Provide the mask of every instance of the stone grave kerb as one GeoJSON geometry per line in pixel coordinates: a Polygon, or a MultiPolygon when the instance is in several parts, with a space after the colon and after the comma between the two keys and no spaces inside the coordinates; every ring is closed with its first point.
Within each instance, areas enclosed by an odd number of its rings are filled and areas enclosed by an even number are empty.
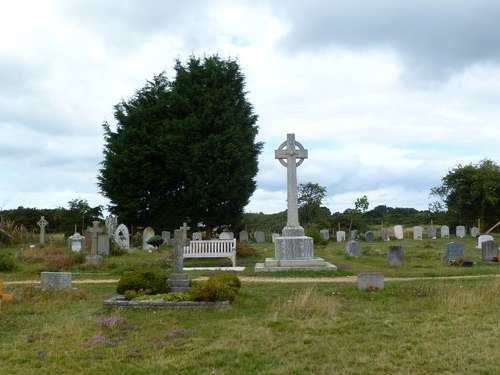
{"type": "Polygon", "coordinates": [[[40,228],[40,239],[39,241],[41,245],[45,245],[45,228],[48,224],[49,222],[43,217],[45,216],[41,216],[40,220],[37,223],[37,224],[40,228]]]}
{"type": "Polygon", "coordinates": [[[2,301],[11,301],[13,298],[13,294],[7,294],[3,292],[3,282],[4,281],[0,280],[0,310],[2,306],[2,301]]]}

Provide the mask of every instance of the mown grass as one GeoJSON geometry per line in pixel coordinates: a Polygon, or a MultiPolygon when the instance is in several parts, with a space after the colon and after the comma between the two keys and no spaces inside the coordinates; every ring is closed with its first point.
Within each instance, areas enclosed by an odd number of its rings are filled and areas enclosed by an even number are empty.
{"type": "Polygon", "coordinates": [[[9,286],[8,290],[16,295],[15,301],[5,302],[0,314],[0,360],[4,374],[69,373],[97,374],[409,374],[499,374],[498,348],[500,344],[498,313],[500,306],[500,278],[487,277],[473,280],[431,280],[407,282],[387,282],[384,290],[374,293],[358,291],[354,283],[244,283],[236,302],[228,309],[179,311],[104,309],[101,301],[114,294],[114,285],[79,285],[78,290],[67,292],[41,292],[30,286],[9,286]]]}

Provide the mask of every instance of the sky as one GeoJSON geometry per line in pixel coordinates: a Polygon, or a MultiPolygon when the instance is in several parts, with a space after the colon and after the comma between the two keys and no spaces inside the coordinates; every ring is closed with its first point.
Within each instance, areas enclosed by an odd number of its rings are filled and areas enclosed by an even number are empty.
{"type": "Polygon", "coordinates": [[[71,199],[86,199],[92,207],[110,203],[100,194],[96,179],[103,159],[103,121],[116,124],[113,114],[115,104],[128,99],[149,80],[164,71],[171,80],[176,59],[186,62],[191,54],[199,57],[214,55],[237,60],[246,79],[247,96],[259,118],[257,140],[265,143],[259,162],[257,187],[245,212],[277,213],[286,209],[286,170],[274,157],[274,152],[291,132],[309,153],[297,171],[298,183],[316,182],[328,190],[323,204],[335,213],[353,207],[356,199],[366,195],[371,209],[379,205],[425,209],[437,198],[428,196],[432,187],[440,186],[442,178],[457,165],[475,163],[487,158],[500,163],[500,2],[493,0],[381,0],[235,1],[213,0],[52,0],[0,0],[0,209],[67,207],[71,199]]]}

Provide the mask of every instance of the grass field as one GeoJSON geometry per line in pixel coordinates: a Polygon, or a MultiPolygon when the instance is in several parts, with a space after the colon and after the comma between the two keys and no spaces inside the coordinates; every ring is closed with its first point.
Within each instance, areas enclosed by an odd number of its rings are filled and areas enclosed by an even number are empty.
{"type": "MultiPolygon", "coordinates": [[[[273,274],[274,278],[286,278],[287,282],[244,282],[236,301],[230,308],[186,311],[107,309],[102,308],[103,300],[115,294],[115,284],[78,284],[76,290],[68,292],[39,291],[32,285],[7,284],[4,290],[15,295],[13,301],[4,302],[0,311],[0,373],[11,374],[287,374],[500,374],[499,350],[500,346],[500,266],[475,264],[472,268],[445,266],[437,253],[444,251],[448,240],[403,241],[364,243],[363,257],[351,259],[342,255],[341,244],[333,243],[315,248],[315,254],[337,264],[350,265],[349,269],[337,273],[327,272],[332,281],[300,283],[299,275],[324,277],[325,273],[295,273],[273,274]],[[390,277],[455,276],[485,276],[472,279],[431,279],[386,282],[385,290],[374,293],[358,291],[355,283],[334,282],[335,276],[378,270],[390,277]],[[406,265],[396,268],[386,266],[385,252],[388,246],[401,243],[405,250],[406,265]]],[[[108,259],[98,268],[75,267],[75,278],[117,278],[126,271],[141,268],[171,269],[170,248],[158,253],[142,252],[108,259]]],[[[22,262],[20,249],[0,249],[18,256],[17,269],[12,272],[0,272],[0,278],[7,281],[39,278],[44,262],[22,262]]],[[[239,259],[237,263],[249,265],[243,275],[258,278],[271,274],[254,274],[252,264],[274,255],[273,244],[255,245],[257,256],[239,259]]],[[[479,262],[475,239],[463,239],[468,257],[479,262]]],[[[229,260],[187,260],[186,265],[226,265],[229,260]]],[[[206,272],[191,272],[193,278],[206,272]]]]}

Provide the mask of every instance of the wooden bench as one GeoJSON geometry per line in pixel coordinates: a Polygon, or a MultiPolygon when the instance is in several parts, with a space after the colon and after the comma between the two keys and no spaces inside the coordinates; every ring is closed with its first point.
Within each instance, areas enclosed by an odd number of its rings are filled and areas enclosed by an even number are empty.
{"type": "Polygon", "coordinates": [[[236,239],[224,240],[216,239],[218,240],[204,240],[190,241],[189,245],[183,248],[183,258],[212,258],[227,257],[231,259],[234,268],[236,264],[236,239]]]}

